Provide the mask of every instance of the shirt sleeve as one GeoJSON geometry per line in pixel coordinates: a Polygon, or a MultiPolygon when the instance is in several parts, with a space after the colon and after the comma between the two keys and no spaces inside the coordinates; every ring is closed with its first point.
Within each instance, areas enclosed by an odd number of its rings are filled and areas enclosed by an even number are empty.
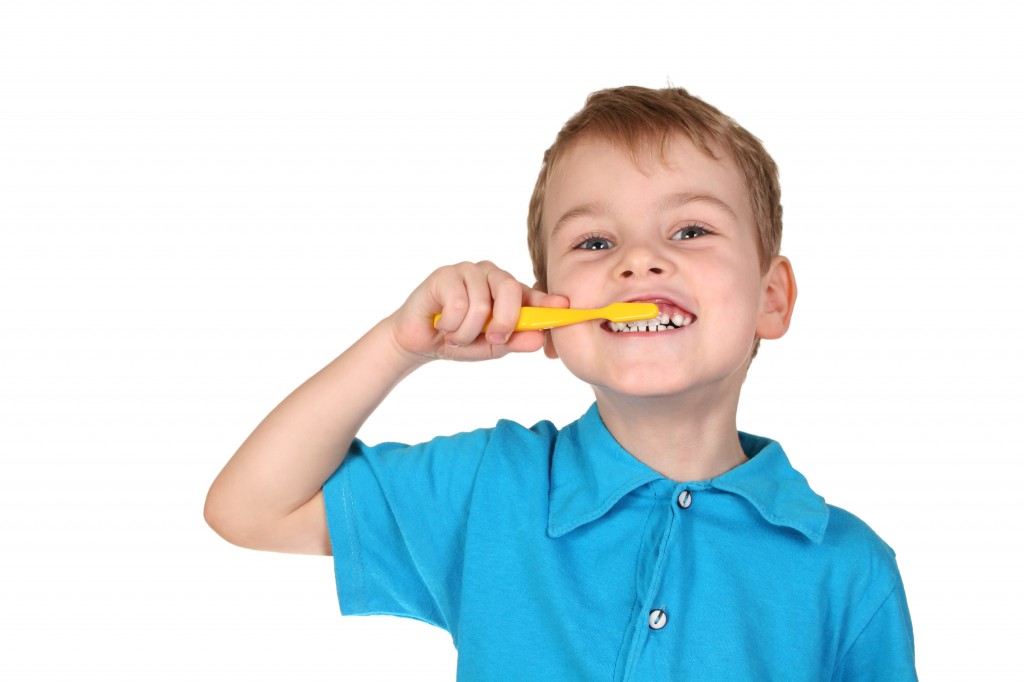
{"type": "Polygon", "coordinates": [[[371,447],[357,440],[341,465],[323,487],[328,526],[334,557],[335,576],[340,608],[344,615],[391,615],[415,618],[456,633],[467,523],[477,472],[489,444],[491,430],[481,430],[410,446],[391,442],[371,447]]]}
{"type": "Polygon", "coordinates": [[[915,667],[914,639],[908,606],[902,581],[897,573],[896,582],[890,592],[838,664],[834,680],[845,682],[886,680],[891,682],[918,680],[915,667]]]}

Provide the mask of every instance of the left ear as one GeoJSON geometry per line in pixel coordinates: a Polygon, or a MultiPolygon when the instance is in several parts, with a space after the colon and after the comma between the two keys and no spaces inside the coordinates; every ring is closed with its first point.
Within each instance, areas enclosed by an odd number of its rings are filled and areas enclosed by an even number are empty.
{"type": "Polygon", "coordinates": [[[797,289],[792,267],[789,260],[781,255],[773,258],[771,265],[762,280],[761,298],[756,329],[757,338],[776,339],[784,335],[788,330],[797,294],[797,289]]]}

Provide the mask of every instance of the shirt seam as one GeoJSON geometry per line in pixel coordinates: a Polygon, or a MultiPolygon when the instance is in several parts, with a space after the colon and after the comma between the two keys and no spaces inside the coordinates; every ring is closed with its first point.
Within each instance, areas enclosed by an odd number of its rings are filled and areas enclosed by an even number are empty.
{"type": "Polygon", "coordinates": [[[863,635],[883,607],[891,598],[898,585],[898,580],[894,580],[892,584],[871,614],[866,620],[864,624],[851,639],[835,662],[832,672],[831,679],[835,679],[836,673],[845,662],[846,658],[857,642],[863,635]]]}
{"type": "Polygon", "coordinates": [[[349,478],[350,470],[345,466],[324,484],[325,504],[328,508],[328,526],[331,531],[331,549],[335,557],[335,581],[342,615],[357,615],[367,610],[366,570],[359,547],[359,526],[356,516],[354,496],[349,478]],[[329,502],[329,491],[332,486],[338,491],[336,513],[331,513],[329,502]],[[349,572],[341,573],[346,567],[349,572]]]}
{"type": "Polygon", "coordinates": [[[359,575],[353,576],[355,592],[354,596],[358,603],[354,605],[354,610],[366,610],[367,604],[365,577],[365,568],[361,554],[361,545],[359,527],[356,516],[354,501],[354,495],[347,472],[342,472],[343,494],[342,499],[344,517],[351,530],[351,539],[348,541],[350,564],[357,569],[359,575]]]}

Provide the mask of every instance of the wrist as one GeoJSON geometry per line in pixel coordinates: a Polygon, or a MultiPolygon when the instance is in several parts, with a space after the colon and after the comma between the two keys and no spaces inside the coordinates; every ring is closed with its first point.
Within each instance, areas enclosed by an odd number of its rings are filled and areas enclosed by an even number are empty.
{"type": "Polygon", "coordinates": [[[389,354],[393,361],[395,369],[404,376],[410,373],[419,367],[437,359],[439,355],[418,352],[407,348],[407,344],[402,343],[401,333],[401,322],[397,319],[397,312],[382,320],[376,327],[374,331],[379,332],[381,337],[377,342],[386,345],[390,350],[389,354]]]}

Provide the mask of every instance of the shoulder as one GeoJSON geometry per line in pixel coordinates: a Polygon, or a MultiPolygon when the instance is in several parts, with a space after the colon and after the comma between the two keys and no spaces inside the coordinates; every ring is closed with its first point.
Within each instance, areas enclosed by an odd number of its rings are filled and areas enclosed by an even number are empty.
{"type": "Polygon", "coordinates": [[[494,426],[474,429],[456,433],[436,436],[422,442],[412,444],[403,442],[385,441],[370,446],[359,438],[355,440],[351,449],[354,454],[361,455],[394,457],[398,456],[405,457],[409,451],[427,452],[482,451],[505,446],[540,446],[555,439],[559,430],[550,422],[542,421],[529,428],[513,421],[501,419],[494,426]]]}
{"type": "Polygon", "coordinates": [[[549,448],[558,436],[559,430],[549,421],[541,421],[529,427],[523,425],[517,422],[503,419],[499,421],[491,431],[492,443],[500,445],[516,445],[542,449],[549,448]]]}
{"type": "Polygon", "coordinates": [[[485,459],[494,469],[519,471],[537,469],[538,472],[547,472],[554,445],[559,437],[559,430],[550,421],[541,421],[529,427],[511,420],[501,420],[492,428],[487,430],[488,436],[485,459]]]}
{"type": "Polygon", "coordinates": [[[446,435],[437,436],[421,443],[382,442],[371,446],[359,439],[355,440],[339,471],[357,468],[367,468],[381,475],[393,476],[397,472],[404,472],[412,476],[438,473],[452,467],[460,471],[474,470],[488,461],[512,459],[522,462],[531,452],[542,456],[531,459],[541,459],[549,452],[558,435],[558,429],[546,421],[527,427],[510,420],[500,420],[495,426],[446,435]]]}
{"type": "Polygon", "coordinates": [[[864,521],[852,513],[842,508],[828,504],[829,520],[823,542],[841,549],[853,550],[883,557],[894,557],[895,553],[889,545],[864,521]]]}
{"type": "Polygon", "coordinates": [[[829,519],[822,543],[822,550],[830,556],[831,562],[838,572],[847,576],[846,584],[856,593],[876,592],[880,596],[887,594],[900,578],[894,551],[868,524],[847,510],[828,504],[829,519]]]}
{"type": "Polygon", "coordinates": [[[915,679],[913,633],[903,585],[893,550],[867,523],[844,509],[829,505],[830,519],[823,546],[832,553],[833,578],[830,589],[835,612],[843,614],[843,635],[840,641],[834,679],[915,679]]]}

